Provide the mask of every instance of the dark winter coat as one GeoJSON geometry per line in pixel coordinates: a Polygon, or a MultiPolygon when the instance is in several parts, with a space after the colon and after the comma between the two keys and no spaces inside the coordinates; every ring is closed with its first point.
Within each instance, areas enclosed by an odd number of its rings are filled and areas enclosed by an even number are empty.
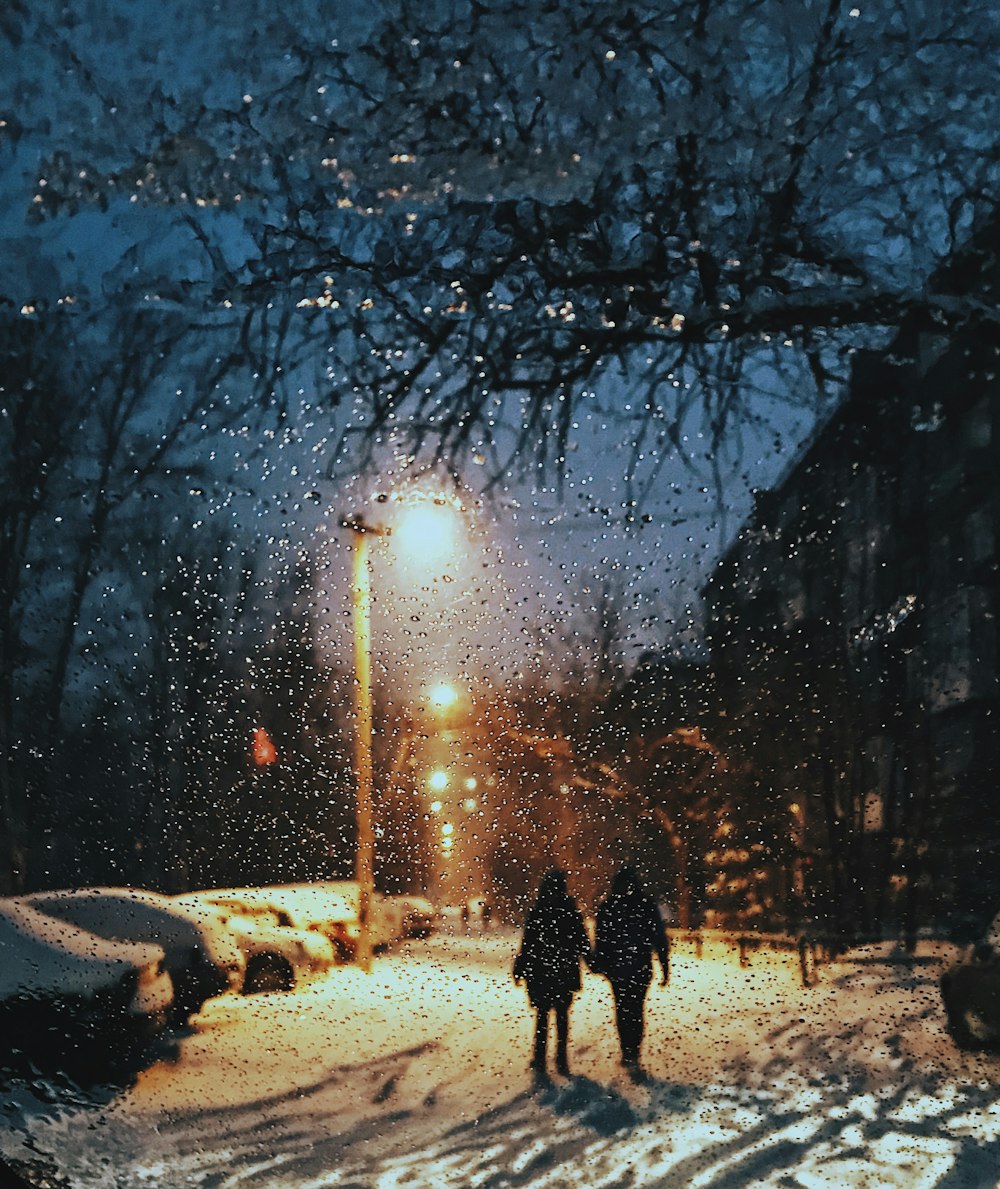
{"type": "Polygon", "coordinates": [[[597,914],[594,970],[607,976],[613,984],[648,985],[652,977],[652,954],[658,955],[665,978],[669,970],[669,939],[655,903],[636,886],[626,890],[612,893],[599,909],[597,914]]]}
{"type": "Polygon", "coordinates": [[[514,964],[514,978],[525,980],[530,1002],[534,1007],[545,1007],[568,1002],[581,987],[580,959],[590,954],[590,945],[582,916],[572,897],[566,894],[555,898],[540,897],[529,913],[525,924],[522,942],[514,964]]]}

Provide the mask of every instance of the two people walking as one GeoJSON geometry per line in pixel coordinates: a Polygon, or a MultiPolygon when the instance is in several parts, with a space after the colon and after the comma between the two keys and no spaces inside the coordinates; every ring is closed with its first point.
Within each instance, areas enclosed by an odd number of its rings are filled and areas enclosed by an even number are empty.
{"type": "Polygon", "coordinates": [[[655,904],[643,889],[633,868],[624,866],[614,878],[610,894],[597,911],[596,944],[592,950],[582,916],[568,890],[565,874],[558,870],[549,871],[542,880],[537,899],[529,913],[514,967],[515,982],[526,982],[529,1000],[536,1012],[532,1069],[539,1075],[545,1071],[549,1018],[553,1011],[556,1019],[558,1072],[568,1075],[568,1038],[569,1012],[573,996],[581,987],[581,960],[585,960],[592,970],[607,977],[611,985],[622,1062],[632,1074],[640,1073],[640,1053],[644,1030],[644,1007],[653,972],[652,955],[658,957],[664,985],[669,978],[669,939],[655,904]]]}

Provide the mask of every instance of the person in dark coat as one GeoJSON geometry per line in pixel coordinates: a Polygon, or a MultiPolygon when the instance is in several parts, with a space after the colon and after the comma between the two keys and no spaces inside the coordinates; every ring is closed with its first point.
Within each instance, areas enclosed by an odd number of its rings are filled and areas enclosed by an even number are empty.
{"type": "Polygon", "coordinates": [[[644,1030],[644,1007],[653,972],[652,955],[658,956],[664,986],[669,978],[669,938],[655,902],[644,892],[635,870],[626,866],[617,873],[612,883],[611,892],[597,912],[595,956],[591,968],[609,978],[614,998],[616,1027],[620,1043],[622,1064],[635,1071],[640,1070],[640,1053],[644,1030]]]}
{"type": "Polygon", "coordinates": [[[541,882],[537,898],[526,919],[521,945],[515,960],[513,973],[516,984],[525,981],[529,1000],[536,1012],[533,1056],[530,1068],[544,1075],[550,1012],[555,1012],[557,1039],[557,1071],[564,1075],[569,1075],[568,1056],[569,1011],[573,995],[581,988],[581,959],[590,956],[590,945],[582,915],[568,890],[565,873],[555,868],[546,873],[541,882]]]}

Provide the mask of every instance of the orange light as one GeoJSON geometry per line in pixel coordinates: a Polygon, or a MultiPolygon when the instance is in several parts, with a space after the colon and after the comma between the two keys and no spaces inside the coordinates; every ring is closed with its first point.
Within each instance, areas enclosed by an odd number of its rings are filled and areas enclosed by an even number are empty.
{"type": "Polygon", "coordinates": [[[405,509],[393,531],[397,545],[413,558],[418,558],[425,564],[437,564],[456,549],[456,532],[457,528],[454,511],[443,498],[429,503],[415,504],[405,509]]]}
{"type": "Polygon", "coordinates": [[[254,763],[259,766],[265,766],[278,760],[277,751],[268,733],[265,728],[258,726],[253,732],[252,754],[254,763]]]}
{"type": "Polygon", "coordinates": [[[437,711],[444,711],[454,706],[458,700],[458,693],[454,687],[446,682],[440,682],[431,688],[428,695],[432,708],[437,711]]]}

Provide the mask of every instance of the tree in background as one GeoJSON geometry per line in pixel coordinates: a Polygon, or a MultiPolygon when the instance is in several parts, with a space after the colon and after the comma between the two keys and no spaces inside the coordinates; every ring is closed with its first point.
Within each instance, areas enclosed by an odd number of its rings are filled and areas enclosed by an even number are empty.
{"type": "Polygon", "coordinates": [[[28,876],[30,842],[43,866],[49,849],[40,836],[51,830],[60,811],[58,792],[50,786],[48,771],[63,746],[62,731],[79,731],[88,689],[101,689],[106,665],[135,649],[134,607],[147,599],[151,584],[148,570],[133,566],[129,542],[135,524],[161,501],[173,501],[176,517],[203,469],[195,444],[220,425],[219,406],[175,386],[188,367],[172,354],[187,325],[182,318],[115,307],[90,320],[62,306],[44,317],[30,318],[6,312],[0,316],[3,416],[0,420],[0,541],[3,559],[0,580],[0,784],[7,871],[14,889],[28,876]],[[164,403],[160,375],[172,363],[175,369],[171,400],[164,403]]]}
{"type": "MultiPolygon", "coordinates": [[[[904,316],[933,330],[992,317],[992,311],[954,300],[933,284],[936,270],[998,199],[991,106],[1000,49],[998,14],[987,0],[958,8],[884,1],[852,9],[834,0],[808,0],[791,11],[781,0],[609,5],[602,0],[574,4],[396,2],[336,24],[315,0],[287,6],[245,5],[233,27],[213,28],[214,55],[186,73],[171,72],[170,48],[127,20],[93,42],[52,3],[17,9],[6,30],[45,59],[24,58],[22,86],[85,61],[42,166],[30,217],[51,225],[88,207],[144,209],[163,233],[135,246],[130,284],[149,285],[204,313],[236,312],[240,349],[253,354],[261,397],[290,399],[289,377],[308,365],[324,415],[346,401],[355,406],[340,424],[357,465],[388,443],[401,454],[480,455],[498,477],[530,457],[561,475],[570,441],[589,414],[612,418],[632,447],[625,478],[637,494],[693,428],[714,456],[730,430],[770,424],[776,408],[822,410],[856,348],[880,342],[904,316]],[[139,42],[160,83],[131,90],[115,37],[139,42]],[[162,256],[166,233],[183,252],[162,256]]],[[[35,132],[27,116],[7,132],[13,144],[35,132]]],[[[179,3],[193,29],[208,18],[179,3]]]]}
{"type": "Polygon", "coordinates": [[[288,882],[311,878],[347,877],[353,862],[352,788],[346,718],[349,703],[347,682],[321,658],[316,634],[312,569],[308,556],[296,551],[283,559],[231,538],[206,538],[181,560],[161,588],[156,618],[160,632],[149,671],[157,726],[147,742],[157,753],[148,775],[162,786],[157,820],[163,844],[156,849],[170,858],[159,879],[177,890],[231,884],[288,882]]]}

